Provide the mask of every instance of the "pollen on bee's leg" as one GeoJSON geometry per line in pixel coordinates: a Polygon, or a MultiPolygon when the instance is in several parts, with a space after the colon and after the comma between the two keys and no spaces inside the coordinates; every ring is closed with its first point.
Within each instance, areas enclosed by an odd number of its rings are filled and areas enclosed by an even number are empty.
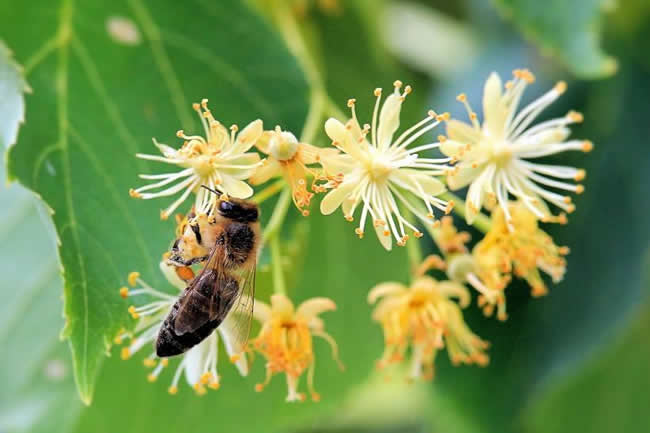
{"type": "Polygon", "coordinates": [[[180,267],[176,267],[175,270],[178,277],[185,281],[188,281],[194,278],[195,275],[193,270],[189,267],[182,266],[180,267]]]}

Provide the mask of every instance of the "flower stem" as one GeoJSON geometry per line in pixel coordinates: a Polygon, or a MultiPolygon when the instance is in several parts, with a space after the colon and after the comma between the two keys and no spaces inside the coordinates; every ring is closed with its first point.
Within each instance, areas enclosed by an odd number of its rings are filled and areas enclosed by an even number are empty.
{"type": "MultiPolygon", "coordinates": [[[[441,198],[448,201],[453,201],[455,204],[453,208],[453,211],[465,219],[465,203],[463,199],[448,191],[440,195],[440,199],[441,198]]],[[[476,216],[472,225],[479,230],[484,233],[486,233],[490,230],[491,224],[489,217],[480,212],[476,216]]]]}
{"type": "Polygon", "coordinates": [[[271,254],[272,277],[273,285],[273,289],[274,293],[286,295],[287,293],[283,270],[282,267],[282,257],[280,249],[279,237],[274,235],[269,242],[271,254]]]}
{"type": "Polygon", "coordinates": [[[264,238],[268,243],[275,237],[276,237],[284,221],[291,201],[291,189],[287,186],[285,186],[280,195],[273,211],[270,219],[264,231],[264,238]]]}
{"type": "Polygon", "coordinates": [[[250,199],[258,204],[258,205],[270,198],[282,190],[286,183],[284,179],[280,179],[278,180],[257,193],[250,199]]]}
{"type": "Polygon", "coordinates": [[[302,142],[312,144],[321,126],[321,121],[325,112],[327,96],[323,90],[319,88],[314,88],[311,92],[311,101],[308,114],[303,128],[300,140],[302,142]]]}

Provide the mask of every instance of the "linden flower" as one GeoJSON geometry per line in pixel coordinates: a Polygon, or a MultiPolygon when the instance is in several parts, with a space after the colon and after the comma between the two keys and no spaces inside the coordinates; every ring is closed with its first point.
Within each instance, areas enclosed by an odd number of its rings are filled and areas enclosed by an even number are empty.
{"type": "Polygon", "coordinates": [[[402,361],[409,346],[411,347],[411,359],[410,378],[432,379],[434,374],[434,361],[438,350],[446,346],[451,362],[456,365],[460,363],[486,365],[490,358],[484,353],[489,344],[482,340],[471,331],[465,323],[460,307],[452,298],[457,298],[462,308],[470,303],[469,291],[461,284],[449,281],[439,282],[429,276],[420,276],[408,287],[396,282],[388,282],[377,285],[368,293],[368,300],[372,305],[381,298],[373,313],[373,319],[381,324],[383,328],[385,343],[384,354],[377,364],[380,369],[392,363],[402,361]]]}
{"type": "MultiPolygon", "coordinates": [[[[307,189],[307,176],[312,175],[315,181],[320,178],[314,169],[307,166],[319,162],[322,152],[330,156],[335,149],[320,149],[307,143],[300,143],[291,132],[283,131],[278,125],[274,131],[265,131],[261,138],[256,143],[257,148],[268,156],[249,179],[251,184],[258,185],[266,182],[273,177],[284,175],[292,190],[293,203],[305,217],[309,214],[308,207],[314,194],[307,189]]],[[[313,190],[315,185],[311,185],[313,190]]]]}
{"type": "Polygon", "coordinates": [[[326,164],[337,168],[343,176],[342,182],[334,187],[321,202],[322,214],[332,214],[340,205],[347,220],[352,221],[355,210],[361,207],[361,217],[356,233],[363,238],[366,221],[370,215],[378,238],[385,249],[391,250],[393,236],[399,245],[404,245],[408,238],[407,229],[411,229],[417,238],[423,234],[401,214],[399,204],[403,206],[425,223],[432,221],[434,207],[449,213],[452,204],[435,197],[445,191],[444,185],[433,176],[445,174],[449,167],[445,164],[450,158],[435,159],[420,157],[419,153],[439,147],[440,143],[436,142],[408,148],[414,141],[438,125],[447,115],[436,115],[433,111],[423,120],[409,128],[395,139],[394,135],[398,128],[402,102],[411,91],[411,87],[407,85],[401,93],[401,81],[395,81],[394,92],[387,97],[380,111],[381,89],[375,89],[376,101],[372,117],[372,124],[361,127],[356,116],[354,98],[347,102],[353,116],[345,125],[332,117],[325,123],[325,131],[333,141],[333,145],[345,153],[329,159],[323,158],[323,166],[327,168],[326,164]],[[366,137],[370,132],[370,142],[366,137]],[[424,205],[414,204],[414,200],[424,205]]]}
{"type": "Polygon", "coordinates": [[[583,193],[583,185],[556,180],[563,179],[583,180],[586,171],[571,167],[534,163],[526,160],[555,154],[570,150],[590,151],[593,146],[591,142],[582,140],[566,140],[571,132],[567,125],[583,121],[582,115],[572,111],[563,117],[542,122],[533,127],[528,127],[542,111],[559,97],[566,89],[565,82],[558,82],[555,87],[517,113],[519,103],[526,86],[534,81],[533,75],[527,70],[515,70],[514,80],[507,83],[503,92],[500,76],[492,72],[485,85],[483,100],[484,121],[481,126],[463,93],[456,98],[466,106],[472,125],[454,120],[448,121],[447,130],[449,138],[441,146],[441,151],[459,162],[448,175],[448,185],[453,191],[471,183],[467,194],[466,213],[467,222],[471,224],[484,204],[498,201],[508,221],[512,219],[508,210],[508,194],[515,196],[523,202],[538,219],[551,221],[555,219],[546,205],[545,200],[568,212],[575,210],[570,197],[551,191],[547,187],[578,193],[583,193]]]}
{"type": "Polygon", "coordinates": [[[271,297],[271,306],[259,301],[255,303],[254,317],[261,323],[262,327],[260,333],[252,342],[253,348],[264,356],[266,360],[266,379],[264,383],[256,385],[256,390],[261,391],[270,381],[274,374],[284,372],[286,376],[288,390],[287,401],[302,401],[306,398],[303,393],[298,392],[299,377],[307,370],[307,385],[313,401],[321,400],[319,394],[315,392],[313,383],[314,371],[314,355],[312,347],[312,336],[317,336],[322,338],[330,344],[335,361],[343,368],[338,358],[338,346],[332,337],[324,331],[324,322],[317,316],[323,312],[335,310],[336,306],[334,302],[327,298],[313,298],[306,301],[295,309],[290,299],[281,294],[276,294],[271,297]]]}
{"type": "Polygon", "coordinates": [[[150,199],[169,196],[184,191],[169,207],[161,212],[161,218],[165,219],[179,206],[183,203],[192,192],[196,193],[195,204],[197,212],[207,212],[214,204],[218,197],[200,186],[205,185],[224,194],[238,198],[248,198],[253,194],[253,190],[244,180],[249,178],[260,163],[259,155],[254,152],[247,153],[263,133],[263,124],[259,119],[252,122],[239,133],[236,125],[230,126],[230,132],[214,118],[207,106],[207,99],[203,99],[201,104],[195,103],[193,107],[200,117],[206,137],[196,135],[188,136],[180,129],[176,135],[186,141],[179,150],[152,140],[163,155],[136,154],[138,158],[171,164],[184,168],[179,172],[151,175],[139,175],[143,179],[157,181],[151,184],[129,191],[133,198],[150,199]]]}
{"type": "Polygon", "coordinates": [[[517,276],[526,280],[530,286],[532,296],[538,297],[547,294],[548,290],[542,279],[539,269],[551,276],[554,283],[561,281],[565,273],[566,265],[565,255],[569,252],[569,248],[556,246],[550,236],[539,228],[535,213],[531,212],[526,204],[521,202],[509,202],[508,213],[511,219],[509,224],[506,220],[506,214],[500,207],[493,212],[491,229],[481,241],[473,249],[474,266],[475,272],[468,272],[466,280],[482,294],[478,300],[486,315],[491,315],[496,305],[499,320],[507,319],[504,289],[510,281],[513,273],[517,276]],[[510,230],[510,224],[515,230],[510,230]]]}
{"type": "MultiPolygon", "coordinates": [[[[200,395],[206,394],[207,388],[216,389],[220,388],[220,377],[217,371],[219,336],[221,336],[227,353],[235,364],[242,376],[246,376],[248,372],[247,358],[236,352],[234,333],[238,324],[229,315],[214,333],[185,353],[176,369],[168,392],[175,395],[178,391],[178,383],[183,373],[186,381],[200,395]]],[[[119,294],[124,298],[131,297],[148,296],[154,300],[139,307],[131,306],[128,311],[138,322],[133,333],[123,332],[115,338],[115,344],[121,344],[124,339],[131,338],[130,344],[122,349],[121,357],[126,360],[145,346],[150,347],[156,338],[161,325],[178,298],[153,288],[140,279],[136,271],[129,275],[129,285],[134,288],[122,287],[119,294]]],[[[168,265],[164,259],[160,264],[160,268],[170,283],[182,291],[186,286],[185,281],[193,277],[192,269],[168,265]]],[[[170,362],[167,358],[159,359],[153,350],[144,360],[144,365],[153,369],[148,376],[149,382],[154,382],[170,362]]]]}

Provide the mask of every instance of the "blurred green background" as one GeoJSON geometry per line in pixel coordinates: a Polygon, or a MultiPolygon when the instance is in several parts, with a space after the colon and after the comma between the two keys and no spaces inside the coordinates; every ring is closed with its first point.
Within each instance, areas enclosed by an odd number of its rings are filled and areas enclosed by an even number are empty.
{"type": "MultiPolygon", "coordinates": [[[[646,0],[465,0],[461,1],[303,0],[229,0],[80,2],[71,0],[18,2],[0,1],[0,145],[10,150],[1,177],[19,181],[0,186],[0,276],[0,432],[174,432],[179,431],[296,432],[650,432],[650,271],[650,146],[650,53],[650,3],[646,0]],[[573,109],[585,113],[585,122],[574,130],[574,136],[592,140],[596,147],[589,155],[562,155],[558,162],[587,168],[586,188],[568,225],[548,228],[558,244],[571,246],[567,276],[544,299],[530,299],[527,287],[515,284],[508,289],[508,322],[484,318],[473,304],[464,312],[472,330],[491,343],[489,367],[452,367],[444,356],[438,356],[436,379],[431,383],[386,382],[373,368],[383,346],[380,328],[371,322],[366,291],[381,280],[407,280],[408,266],[404,250],[385,253],[371,237],[359,242],[341,217],[320,217],[315,210],[298,231],[290,227],[304,218],[292,214],[284,234],[292,297],[298,301],[317,295],[334,298],[340,309],[325,316],[328,330],[339,342],[346,371],[341,374],[324,346],[317,343],[316,387],[323,397],[320,403],[285,404],[285,384],[280,376],[261,394],[252,389],[263,377],[263,364],[258,358],[248,379],[240,378],[232,367],[221,362],[222,389],[199,398],[185,385],[175,397],[166,393],[171,370],[151,385],[139,358],[121,362],[117,348],[106,347],[121,326],[133,326],[117,293],[131,270],[139,270],[145,279],[168,291],[155,266],[172,237],[173,223],[157,222],[161,204],[131,200],[126,191],[137,183],[136,174],[160,169],[135,160],[135,151],[152,152],[151,136],[173,145],[176,129],[197,129],[189,104],[206,96],[223,122],[244,124],[260,116],[268,129],[277,124],[298,134],[308,113],[311,95],[324,93],[343,110],[348,97],[357,97],[359,114],[367,120],[374,87],[387,87],[398,78],[415,88],[404,107],[403,125],[419,120],[429,107],[465,118],[454,96],[465,91],[474,107],[480,106],[483,82],[492,70],[506,76],[517,67],[529,67],[538,78],[524,96],[531,101],[560,79],[568,81],[570,90],[542,116],[552,117],[573,109]],[[67,343],[60,340],[64,291],[67,343]],[[115,18],[125,19],[135,27],[113,27],[115,18]],[[21,125],[24,89],[25,123],[21,125]]],[[[265,255],[258,276],[260,299],[270,295],[265,255]]]]}

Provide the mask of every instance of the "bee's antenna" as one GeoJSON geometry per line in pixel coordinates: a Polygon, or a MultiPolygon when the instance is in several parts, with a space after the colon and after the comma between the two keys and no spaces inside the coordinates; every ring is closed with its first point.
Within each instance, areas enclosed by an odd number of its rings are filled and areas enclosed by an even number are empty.
{"type": "Polygon", "coordinates": [[[222,194],[219,192],[205,185],[199,185],[203,188],[204,188],[209,191],[213,193],[218,197],[220,197],[222,194]]]}

